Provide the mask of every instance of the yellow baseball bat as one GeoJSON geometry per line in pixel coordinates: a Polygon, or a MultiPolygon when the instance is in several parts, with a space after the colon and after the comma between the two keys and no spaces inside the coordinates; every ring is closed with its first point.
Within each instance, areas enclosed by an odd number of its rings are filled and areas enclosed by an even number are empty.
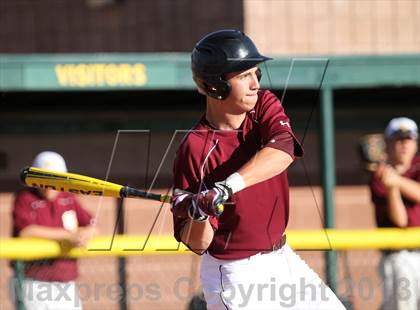
{"type": "Polygon", "coordinates": [[[21,180],[23,184],[32,187],[44,189],[48,189],[79,194],[98,196],[104,196],[126,198],[143,198],[170,203],[171,201],[171,196],[152,193],[126,186],[124,186],[110,182],[86,176],[72,173],[57,172],[49,170],[32,167],[25,167],[21,173],[21,180]]]}
{"type": "MultiPolygon", "coordinates": [[[[115,197],[124,198],[142,198],[154,200],[167,203],[171,203],[172,197],[169,195],[164,195],[153,193],[114,183],[79,174],[59,172],[33,167],[25,167],[21,173],[21,180],[24,185],[37,188],[46,189],[50,189],[60,191],[86,195],[115,197]]],[[[221,204],[216,207],[218,215],[222,213],[225,205],[221,204]]]]}

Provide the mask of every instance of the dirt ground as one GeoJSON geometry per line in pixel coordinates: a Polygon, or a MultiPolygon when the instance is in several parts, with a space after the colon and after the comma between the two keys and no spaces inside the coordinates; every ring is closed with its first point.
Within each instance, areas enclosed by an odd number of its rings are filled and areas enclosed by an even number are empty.
{"type": "MultiPolygon", "coordinates": [[[[129,309],[185,309],[192,295],[199,291],[199,257],[191,254],[181,255],[164,253],[148,256],[143,255],[127,257],[126,261],[127,279],[127,301],[129,309]]],[[[375,250],[368,251],[352,251],[338,252],[337,275],[338,295],[353,302],[353,309],[378,309],[382,296],[382,284],[377,269],[381,254],[375,250]]],[[[119,309],[118,302],[120,295],[118,280],[118,259],[105,257],[79,259],[80,275],[78,282],[84,309],[119,309]]],[[[363,186],[337,187],[335,196],[336,212],[336,227],[340,229],[365,229],[374,228],[373,208],[370,202],[368,189],[363,186]]],[[[163,235],[172,234],[172,221],[168,205],[161,208],[159,203],[144,200],[129,199],[125,201],[125,216],[126,234],[133,235],[146,234],[163,235]]],[[[322,197],[320,188],[294,187],[291,191],[291,214],[288,229],[318,229],[322,227],[322,197]]],[[[115,225],[116,213],[116,200],[108,198],[104,199],[80,196],[81,203],[96,216],[100,234],[111,236],[115,225]]],[[[13,198],[12,193],[1,193],[0,198],[0,238],[10,237],[11,225],[11,213],[13,198]]],[[[8,288],[11,271],[7,261],[0,261],[1,274],[0,283],[0,309],[13,309],[8,288]]],[[[320,251],[298,251],[299,255],[306,260],[308,264],[324,278],[324,253],[320,251]]]]}

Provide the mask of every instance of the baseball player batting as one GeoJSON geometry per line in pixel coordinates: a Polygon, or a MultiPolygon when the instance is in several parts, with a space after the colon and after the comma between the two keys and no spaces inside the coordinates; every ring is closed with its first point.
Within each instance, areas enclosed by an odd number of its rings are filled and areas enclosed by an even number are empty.
{"type": "Polygon", "coordinates": [[[287,245],[285,232],[289,215],[289,189],[286,169],[298,157],[303,156],[303,149],[293,133],[289,120],[278,98],[268,90],[260,90],[261,72],[257,65],[271,59],[260,54],[251,39],[242,32],[235,30],[221,30],[207,35],[196,44],[191,57],[193,78],[200,93],[206,96],[206,110],[204,115],[187,135],[178,149],[174,164],[174,196],[171,209],[174,217],[174,234],[177,240],[184,243],[194,252],[201,255],[201,282],[208,309],[344,309],[343,305],[312,269],[287,245]],[[216,207],[222,203],[226,206],[221,214],[216,207]]]}

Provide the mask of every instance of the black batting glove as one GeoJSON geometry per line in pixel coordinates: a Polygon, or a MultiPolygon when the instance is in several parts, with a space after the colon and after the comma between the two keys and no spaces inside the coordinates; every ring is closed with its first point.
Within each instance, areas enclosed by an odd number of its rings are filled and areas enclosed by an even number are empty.
{"type": "Polygon", "coordinates": [[[184,191],[178,189],[174,190],[171,210],[175,216],[184,218],[188,216],[194,220],[199,221],[204,221],[210,216],[215,216],[217,217],[221,215],[224,209],[223,203],[229,198],[229,193],[226,187],[222,185],[216,185],[213,189],[203,191],[197,194],[194,194],[184,191]]]}

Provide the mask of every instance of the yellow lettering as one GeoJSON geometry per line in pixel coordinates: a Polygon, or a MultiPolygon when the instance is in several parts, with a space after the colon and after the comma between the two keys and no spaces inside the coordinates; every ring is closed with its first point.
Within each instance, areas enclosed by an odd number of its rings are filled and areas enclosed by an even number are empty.
{"type": "Polygon", "coordinates": [[[56,64],[55,69],[56,77],[60,86],[80,87],[111,86],[143,86],[147,81],[146,67],[142,63],[132,64],[105,64],[56,64]]]}
{"type": "Polygon", "coordinates": [[[104,64],[96,64],[94,65],[95,69],[95,81],[97,86],[103,86],[105,82],[104,76],[104,72],[105,66],[104,64]]]}
{"type": "Polygon", "coordinates": [[[112,86],[116,86],[118,82],[118,77],[117,72],[118,74],[117,68],[115,64],[107,64],[105,68],[105,80],[108,85],[112,86]]]}
{"type": "Polygon", "coordinates": [[[76,85],[81,87],[85,87],[86,85],[86,77],[85,73],[86,69],[86,65],[84,64],[79,64],[77,65],[76,66],[75,72],[76,74],[76,85]]]}
{"type": "Polygon", "coordinates": [[[144,65],[142,64],[135,64],[132,69],[133,79],[133,84],[136,85],[140,86],[144,85],[147,81],[146,69],[144,65]]]}
{"type": "Polygon", "coordinates": [[[67,65],[63,65],[59,64],[55,66],[55,70],[59,85],[63,86],[67,86],[68,84],[68,69],[67,65]]]}
{"type": "Polygon", "coordinates": [[[96,86],[95,75],[96,77],[94,64],[93,64],[86,65],[85,73],[86,85],[87,86],[96,86]]]}
{"type": "Polygon", "coordinates": [[[130,65],[128,64],[120,64],[119,67],[119,81],[121,85],[131,85],[132,83],[130,65]]]}
{"type": "Polygon", "coordinates": [[[75,65],[67,65],[68,71],[68,77],[69,81],[68,85],[71,86],[77,86],[77,81],[75,71],[76,73],[76,69],[75,65]]]}

